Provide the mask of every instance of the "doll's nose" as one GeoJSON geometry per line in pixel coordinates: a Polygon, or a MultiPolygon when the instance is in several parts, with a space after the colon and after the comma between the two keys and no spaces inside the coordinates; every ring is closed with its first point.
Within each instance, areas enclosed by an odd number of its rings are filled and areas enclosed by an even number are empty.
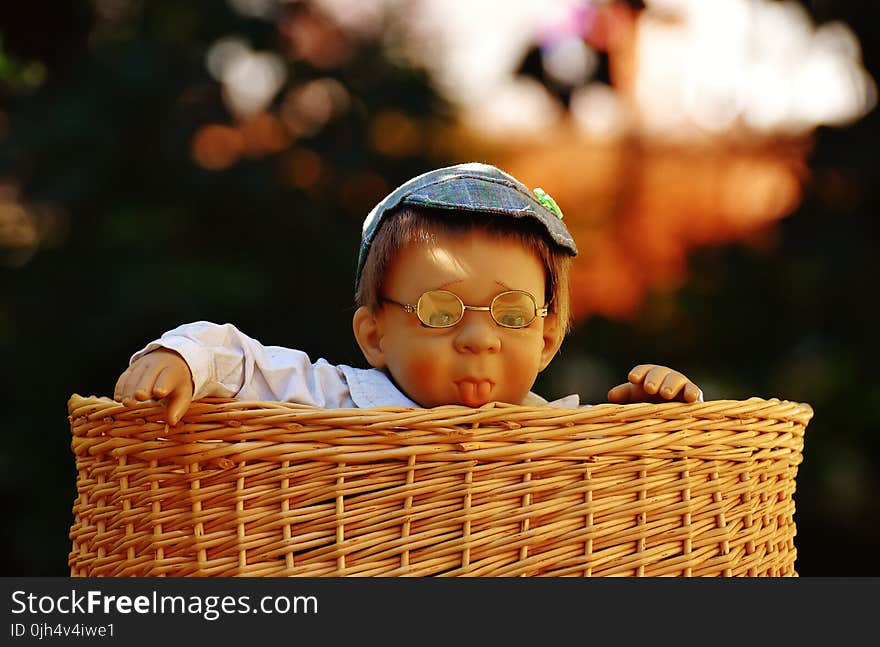
{"type": "Polygon", "coordinates": [[[499,352],[501,345],[501,341],[498,331],[498,327],[493,321],[487,312],[469,312],[464,313],[462,320],[457,325],[455,340],[455,347],[459,352],[480,353],[486,352],[490,353],[499,352]]]}

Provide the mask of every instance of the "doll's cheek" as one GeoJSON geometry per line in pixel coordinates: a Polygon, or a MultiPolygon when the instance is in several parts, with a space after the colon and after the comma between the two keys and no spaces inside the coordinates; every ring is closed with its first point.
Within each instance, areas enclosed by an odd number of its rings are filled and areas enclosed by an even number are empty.
{"type": "Polygon", "coordinates": [[[409,358],[405,365],[405,373],[407,380],[411,382],[411,385],[419,389],[430,388],[436,382],[437,374],[437,364],[430,356],[418,355],[417,356],[409,358]]]}

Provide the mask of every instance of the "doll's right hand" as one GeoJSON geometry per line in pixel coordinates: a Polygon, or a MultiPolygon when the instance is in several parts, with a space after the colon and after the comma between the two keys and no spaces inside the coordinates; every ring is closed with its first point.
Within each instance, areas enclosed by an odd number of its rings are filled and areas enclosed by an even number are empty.
{"type": "Polygon", "coordinates": [[[191,405],[194,390],[190,368],[183,358],[176,352],[166,349],[157,349],[139,358],[128,367],[119,378],[114,389],[114,399],[121,402],[126,406],[134,406],[136,401],[157,400],[164,400],[169,424],[175,425],[191,405]]]}

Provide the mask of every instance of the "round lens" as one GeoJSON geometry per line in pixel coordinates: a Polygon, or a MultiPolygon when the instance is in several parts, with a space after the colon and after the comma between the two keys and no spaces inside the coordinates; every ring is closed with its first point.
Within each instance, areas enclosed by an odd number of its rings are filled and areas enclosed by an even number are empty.
{"type": "Polygon", "coordinates": [[[435,328],[442,328],[455,325],[461,319],[463,312],[463,305],[460,299],[453,293],[442,290],[425,292],[419,299],[417,305],[417,316],[424,325],[435,328]]]}
{"type": "Polygon", "coordinates": [[[532,296],[526,292],[518,291],[508,291],[497,295],[493,300],[491,306],[491,315],[499,326],[511,328],[519,328],[527,326],[536,318],[536,305],[532,296]]]}

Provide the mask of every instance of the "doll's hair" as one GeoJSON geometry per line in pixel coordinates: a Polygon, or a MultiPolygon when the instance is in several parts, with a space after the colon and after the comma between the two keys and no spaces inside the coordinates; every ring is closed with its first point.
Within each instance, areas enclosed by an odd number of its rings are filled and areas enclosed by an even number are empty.
{"type": "Polygon", "coordinates": [[[416,242],[432,242],[438,233],[461,234],[477,230],[496,236],[514,240],[537,253],[545,268],[545,295],[549,311],[557,315],[567,332],[570,326],[569,272],[571,265],[571,255],[551,241],[543,225],[532,219],[480,212],[456,211],[432,208],[422,208],[405,205],[389,215],[377,232],[362,270],[355,297],[357,305],[376,311],[382,306],[383,283],[387,269],[398,252],[407,245],[416,242]]]}

